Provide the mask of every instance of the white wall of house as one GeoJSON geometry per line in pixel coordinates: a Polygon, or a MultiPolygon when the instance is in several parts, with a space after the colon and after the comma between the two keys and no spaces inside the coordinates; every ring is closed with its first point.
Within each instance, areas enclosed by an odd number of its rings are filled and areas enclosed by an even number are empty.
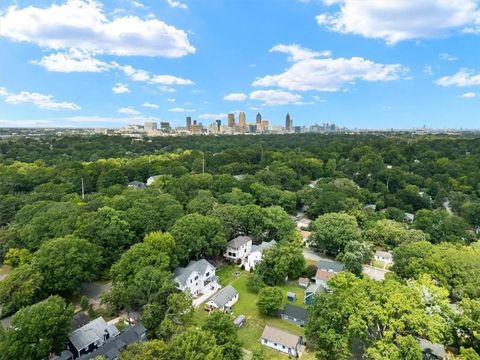
{"type": "Polygon", "coordinates": [[[186,285],[182,287],[177,286],[178,290],[184,291],[188,290],[192,295],[198,295],[199,293],[203,293],[211,288],[212,284],[215,280],[214,281],[215,273],[215,269],[213,266],[209,266],[203,275],[195,271],[193,271],[187,279],[186,285]],[[204,283],[207,282],[207,284],[204,283]]]}
{"type": "Polygon", "coordinates": [[[249,241],[244,244],[239,247],[240,248],[227,247],[227,249],[224,255],[227,259],[228,258],[235,260],[242,259],[246,257],[250,254],[252,246],[252,241],[249,241]]]}
{"type": "Polygon", "coordinates": [[[221,308],[217,308],[216,304],[212,301],[207,302],[207,305],[211,307],[216,308],[223,311],[226,308],[230,308],[237,302],[239,298],[239,294],[235,294],[237,295],[234,297],[221,308]]]}
{"type": "Polygon", "coordinates": [[[264,345],[291,355],[296,356],[298,355],[298,349],[289,347],[284,345],[275,343],[269,340],[262,338],[260,342],[264,345]]]}
{"type": "Polygon", "coordinates": [[[245,264],[245,270],[249,271],[254,269],[257,264],[261,261],[262,257],[262,252],[258,251],[253,251],[255,252],[251,252],[246,259],[245,264]]]}

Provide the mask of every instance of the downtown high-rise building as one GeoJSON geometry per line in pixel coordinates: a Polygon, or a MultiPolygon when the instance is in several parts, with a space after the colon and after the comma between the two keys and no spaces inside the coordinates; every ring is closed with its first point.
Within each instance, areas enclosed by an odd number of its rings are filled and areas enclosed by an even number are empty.
{"type": "Polygon", "coordinates": [[[245,112],[239,112],[238,116],[239,122],[239,126],[242,128],[246,128],[246,116],[245,112]]]}
{"type": "Polygon", "coordinates": [[[191,129],[192,121],[191,117],[189,116],[187,116],[186,119],[186,126],[187,130],[190,130],[191,129]]]}
{"type": "Polygon", "coordinates": [[[216,121],[216,129],[219,133],[221,129],[221,121],[222,120],[218,119],[216,121]]]}
{"type": "Polygon", "coordinates": [[[257,126],[259,123],[260,125],[262,121],[262,117],[260,113],[257,113],[256,118],[256,122],[257,126]]]}
{"type": "Polygon", "coordinates": [[[235,126],[235,117],[234,113],[229,113],[228,116],[228,127],[230,128],[234,128],[235,126]]]}
{"type": "Polygon", "coordinates": [[[158,129],[158,125],[157,122],[144,122],[144,129],[147,131],[154,131],[158,129]]]}
{"type": "Polygon", "coordinates": [[[285,128],[287,132],[288,130],[288,132],[292,130],[292,123],[293,123],[289,113],[286,114],[285,123],[285,128]]]}

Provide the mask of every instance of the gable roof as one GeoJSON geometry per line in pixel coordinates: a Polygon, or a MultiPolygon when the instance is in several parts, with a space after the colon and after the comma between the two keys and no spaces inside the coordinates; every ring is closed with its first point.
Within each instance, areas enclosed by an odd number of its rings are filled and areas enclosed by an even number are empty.
{"type": "Polygon", "coordinates": [[[221,308],[230,301],[236,296],[238,295],[238,292],[232,286],[228,285],[220,290],[219,292],[212,297],[210,301],[214,303],[218,308],[221,308]]]}
{"type": "Polygon", "coordinates": [[[120,333],[116,326],[112,324],[107,324],[103,317],[99,317],[78,329],[74,331],[70,334],[69,339],[72,344],[77,350],[81,350],[90,344],[98,341],[103,341],[104,337],[108,331],[109,337],[115,337],[120,333]]]}
{"type": "Polygon", "coordinates": [[[251,241],[253,242],[253,239],[249,236],[245,236],[241,235],[243,236],[238,236],[227,243],[227,247],[230,248],[238,248],[247,243],[251,241]]]}
{"type": "Polygon", "coordinates": [[[270,242],[263,241],[261,244],[252,246],[251,253],[258,251],[262,254],[264,250],[276,245],[276,241],[275,240],[271,240],[270,242]]]}
{"type": "Polygon", "coordinates": [[[110,338],[100,347],[93,352],[88,354],[83,355],[77,360],[82,360],[93,359],[99,356],[104,356],[108,360],[117,359],[121,351],[123,351],[127,346],[131,344],[142,340],[142,335],[146,333],[146,329],[143,324],[140,323],[136,325],[128,327],[120,333],[120,335],[114,338],[110,338]]]}
{"type": "Polygon", "coordinates": [[[201,274],[205,273],[209,266],[213,267],[206,259],[201,259],[197,261],[192,261],[185,267],[180,267],[176,268],[174,272],[175,276],[175,280],[181,284],[182,286],[186,285],[186,282],[191,273],[195,271],[201,274]]]}
{"type": "Polygon", "coordinates": [[[268,325],[266,325],[263,331],[261,338],[292,348],[295,348],[301,340],[301,337],[279,329],[268,325]]]}
{"type": "Polygon", "coordinates": [[[325,289],[321,284],[319,284],[313,283],[309,285],[305,291],[307,293],[312,293],[316,294],[321,292],[326,290],[325,289]]]}
{"type": "Polygon", "coordinates": [[[380,257],[387,259],[393,259],[393,254],[387,251],[376,250],[375,252],[375,256],[380,257]]]}
{"type": "Polygon", "coordinates": [[[328,271],[339,272],[343,271],[344,267],[345,266],[341,263],[336,261],[331,260],[323,259],[317,263],[317,267],[320,269],[326,270],[328,271]]]}
{"type": "Polygon", "coordinates": [[[318,269],[315,276],[315,279],[324,280],[322,281],[327,281],[335,276],[335,273],[330,271],[327,271],[322,269],[318,269]]]}
{"type": "Polygon", "coordinates": [[[282,311],[282,315],[283,314],[290,317],[301,320],[306,321],[309,313],[308,310],[300,307],[288,304],[287,303],[282,311]]]}
{"type": "Polygon", "coordinates": [[[445,357],[445,349],[444,345],[440,344],[435,344],[425,339],[419,338],[418,341],[423,353],[426,354],[431,354],[438,358],[444,359],[445,357]]]}

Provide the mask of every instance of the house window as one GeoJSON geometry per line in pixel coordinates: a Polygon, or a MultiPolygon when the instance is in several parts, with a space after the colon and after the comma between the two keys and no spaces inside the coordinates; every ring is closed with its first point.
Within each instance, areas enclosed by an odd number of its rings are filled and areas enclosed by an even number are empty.
{"type": "Polygon", "coordinates": [[[277,343],[274,343],[274,346],[277,346],[277,343]]]}
{"type": "Polygon", "coordinates": [[[198,280],[198,276],[199,275],[195,276],[195,280],[198,280]]]}
{"type": "Polygon", "coordinates": [[[285,347],[286,346],[282,345],[282,349],[285,349],[285,347]]]}
{"type": "Polygon", "coordinates": [[[208,277],[210,275],[208,271],[205,275],[205,277],[208,277]]]}

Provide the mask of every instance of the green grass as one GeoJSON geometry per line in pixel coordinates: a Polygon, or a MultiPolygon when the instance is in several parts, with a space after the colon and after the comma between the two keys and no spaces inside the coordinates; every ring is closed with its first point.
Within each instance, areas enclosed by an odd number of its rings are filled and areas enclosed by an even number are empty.
{"type": "MultiPolygon", "coordinates": [[[[237,267],[229,265],[217,270],[217,275],[220,279],[220,283],[224,286],[228,284],[234,287],[240,294],[238,302],[233,307],[232,318],[242,314],[246,316],[246,324],[238,331],[239,339],[243,347],[251,351],[258,347],[260,337],[266,324],[276,327],[297,335],[304,336],[304,330],[302,327],[281,319],[261,314],[256,306],[257,294],[250,292],[247,288],[247,280],[251,273],[245,271],[241,271],[241,275],[237,277],[230,274],[235,271],[239,271],[237,267]]],[[[297,301],[288,303],[302,307],[306,307],[303,303],[303,297],[304,289],[297,286],[297,282],[293,281],[279,287],[284,295],[284,302],[281,307],[287,302],[286,297],[287,291],[294,292],[297,296],[297,301]]],[[[194,319],[200,326],[208,315],[201,305],[195,310],[194,319]]],[[[288,356],[265,347],[264,349],[268,359],[287,359],[288,356]]],[[[314,359],[311,353],[307,353],[300,359],[314,359]]]]}
{"type": "Polygon", "coordinates": [[[374,260],[373,263],[373,267],[375,267],[383,269],[385,267],[385,263],[382,261],[378,260],[374,260]]]}

